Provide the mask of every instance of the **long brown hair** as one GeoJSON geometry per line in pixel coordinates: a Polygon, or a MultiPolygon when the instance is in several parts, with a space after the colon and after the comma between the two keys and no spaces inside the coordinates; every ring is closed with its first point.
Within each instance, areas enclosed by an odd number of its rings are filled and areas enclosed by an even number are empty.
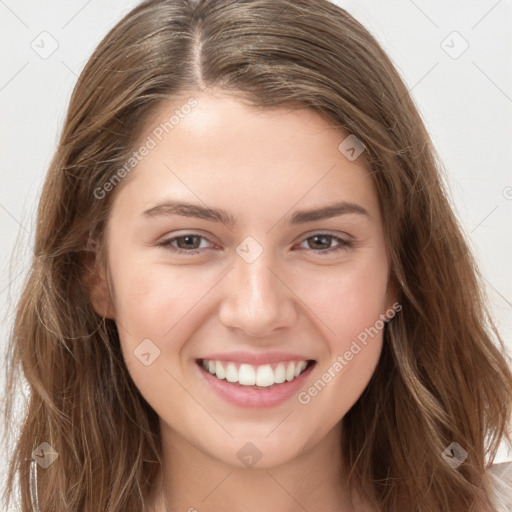
{"type": "Polygon", "coordinates": [[[19,484],[21,512],[31,512],[30,471],[33,449],[45,441],[59,454],[56,462],[38,473],[38,497],[40,512],[146,511],[144,500],[156,474],[160,458],[158,417],[137,390],[124,364],[115,323],[98,315],[91,304],[90,283],[105,258],[104,230],[113,199],[130,177],[129,172],[111,192],[108,184],[132,155],[142,127],[163,101],[217,88],[235,95],[255,108],[297,106],[313,108],[341,130],[355,135],[367,147],[364,156],[380,198],[391,268],[402,310],[385,329],[383,351],[377,368],[366,390],[343,419],[342,453],[353,485],[382,511],[459,512],[494,510],[487,470],[501,440],[510,440],[512,376],[504,355],[506,349],[486,309],[482,281],[442,185],[442,169],[423,123],[403,81],[375,39],[349,13],[325,0],[267,0],[241,1],[149,0],[136,7],[107,34],[84,68],[74,90],[58,147],[49,168],[39,204],[33,261],[17,306],[9,349],[5,415],[6,433],[12,428],[14,399],[24,378],[30,392],[11,456],[5,501],[10,502],[16,480],[19,484]],[[454,441],[464,449],[468,457],[455,469],[444,460],[441,453],[454,441]],[[110,191],[99,199],[98,191],[110,191]]]}

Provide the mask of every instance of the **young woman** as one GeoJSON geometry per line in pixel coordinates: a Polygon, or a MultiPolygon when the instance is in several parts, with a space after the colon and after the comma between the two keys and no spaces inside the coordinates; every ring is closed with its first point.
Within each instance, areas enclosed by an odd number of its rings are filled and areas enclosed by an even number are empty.
{"type": "Polygon", "coordinates": [[[487,311],[477,270],[441,184],[435,151],[405,85],[373,37],[345,11],[326,1],[148,0],[129,13],[102,41],[83,71],[73,93],[58,149],[49,169],[39,207],[33,264],[17,309],[10,355],[6,418],[11,420],[19,370],[31,392],[10,464],[7,499],[19,481],[21,511],[126,512],[304,510],[375,512],[494,512],[507,505],[505,473],[499,488],[489,469],[501,440],[509,441],[512,377],[500,338],[487,311]]]}

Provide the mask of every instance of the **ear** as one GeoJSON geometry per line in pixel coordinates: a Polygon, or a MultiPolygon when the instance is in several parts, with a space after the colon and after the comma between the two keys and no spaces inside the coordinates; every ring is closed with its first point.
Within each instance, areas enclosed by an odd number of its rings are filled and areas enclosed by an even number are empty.
{"type": "Polygon", "coordinates": [[[96,250],[86,251],[85,262],[84,285],[88,291],[90,301],[96,313],[102,317],[111,319],[115,319],[115,310],[108,280],[106,270],[99,256],[101,254],[96,250]]]}

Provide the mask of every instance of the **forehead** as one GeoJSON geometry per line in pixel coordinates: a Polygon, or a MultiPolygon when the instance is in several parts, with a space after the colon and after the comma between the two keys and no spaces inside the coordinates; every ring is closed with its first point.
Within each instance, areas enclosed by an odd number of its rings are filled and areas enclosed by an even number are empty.
{"type": "MultiPolygon", "coordinates": [[[[273,156],[285,157],[289,160],[302,158],[318,160],[324,158],[339,157],[339,145],[349,134],[322,113],[300,105],[265,108],[250,105],[240,97],[221,92],[195,94],[161,103],[145,123],[140,133],[139,144],[143,144],[145,140],[151,139],[156,147],[150,152],[148,160],[166,153],[176,156],[186,156],[216,155],[220,161],[237,156],[248,165],[256,156],[258,161],[263,161],[273,156]]],[[[359,160],[359,165],[364,162],[364,153],[359,160]]]]}
{"type": "Polygon", "coordinates": [[[377,207],[376,193],[364,159],[364,151],[357,159],[349,160],[340,148],[350,135],[310,108],[290,108],[256,109],[231,96],[219,93],[190,95],[184,98],[161,104],[142,129],[138,144],[142,147],[146,143],[151,147],[132,172],[130,202],[146,207],[167,194],[179,200],[195,199],[208,204],[214,202],[235,206],[237,211],[247,209],[249,203],[259,205],[260,214],[271,204],[283,209],[299,202],[306,209],[309,203],[332,203],[337,200],[365,201],[368,211],[377,207]]]}

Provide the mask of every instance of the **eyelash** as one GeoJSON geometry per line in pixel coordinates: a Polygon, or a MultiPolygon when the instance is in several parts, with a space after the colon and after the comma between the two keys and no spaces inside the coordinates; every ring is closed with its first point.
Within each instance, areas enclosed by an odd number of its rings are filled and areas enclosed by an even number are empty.
{"type": "MultiPolygon", "coordinates": [[[[306,237],[303,242],[315,237],[330,237],[332,241],[336,240],[340,243],[336,246],[331,248],[318,251],[313,249],[306,249],[318,254],[326,254],[349,249],[353,247],[353,242],[349,240],[346,240],[331,234],[319,232],[306,237]]],[[[176,247],[170,244],[175,241],[181,238],[192,237],[198,237],[206,240],[205,236],[193,233],[188,233],[183,235],[166,240],[158,244],[161,247],[174,253],[191,255],[200,253],[203,249],[197,249],[187,250],[176,247]]]]}

